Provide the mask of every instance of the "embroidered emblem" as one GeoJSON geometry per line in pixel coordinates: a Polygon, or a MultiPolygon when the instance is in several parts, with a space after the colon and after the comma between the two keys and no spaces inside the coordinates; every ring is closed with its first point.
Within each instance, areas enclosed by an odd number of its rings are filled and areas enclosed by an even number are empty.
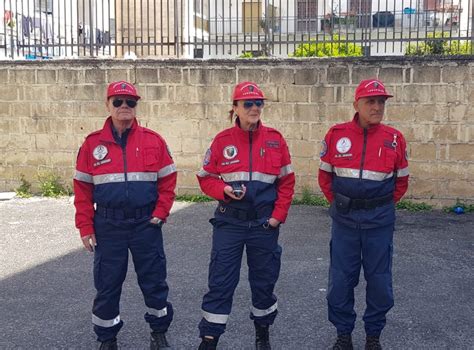
{"type": "Polygon", "coordinates": [[[232,159],[236,157],[238,153],[236,146],[232,145],[228,145],[230,146],[226,146],[223,151],[223,156],[227,159],[232,159]]]}
{"type": "Polygon", "coordinates": [[[324,139],[322,142],[321,140],[321,146],[320,157],[324,157],[327,153],[327,144],[324,139]]]}
{"type": "Polygon", "coordinates": [[[352,145],[350,139],[346,137],[343,137],[337,141],[336,148],[339,153],[347,153],[350,149],[352,145]]]}
{"type": "Polygon", "coordinates": [[[210,163],[210,160],[212,152],[210,148],[206,151],[206,153],[203,161],[203,165],[206,166],[210,163]]]}
{"type": "Polygon", "coordinates": [[[103,145],[100,145],[96,147],[95,148],[93,151],[93,156],[96,160],[100,160],[99,161],[104,159],[108,153],[108,149],[103,145]]]}

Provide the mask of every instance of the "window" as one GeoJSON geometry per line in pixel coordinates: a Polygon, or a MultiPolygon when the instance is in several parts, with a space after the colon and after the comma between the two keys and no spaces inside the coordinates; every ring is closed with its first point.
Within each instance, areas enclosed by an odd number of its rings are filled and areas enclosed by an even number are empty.
{"type": "Polygon", "coordinates": [[[297,31],[303,32],[306,31],[317,31],[317,0],[298,0],[297,5],[297,31]]]}
{"type": "Polygon", "coordinates": [[[53,0],[35,0],[34,9],[35,11],[39,11],[49,13],[53,13],[53,0]]]}

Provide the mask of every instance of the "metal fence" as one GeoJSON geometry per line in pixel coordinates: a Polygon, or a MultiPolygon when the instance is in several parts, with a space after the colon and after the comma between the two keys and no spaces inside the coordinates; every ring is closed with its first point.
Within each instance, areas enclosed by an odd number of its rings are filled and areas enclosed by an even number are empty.
{"type": "Polygon", "coordinates": [[[219,58],[269,56],[279,57],[317,55],[358,55],[453,54],[473,54],[474,31],[474,17],[473,0],[0,0],[0,9],[4,14],[0,24],[0,58],[19,59],[41,59],[83,57],[152,57],[219,58]]]}

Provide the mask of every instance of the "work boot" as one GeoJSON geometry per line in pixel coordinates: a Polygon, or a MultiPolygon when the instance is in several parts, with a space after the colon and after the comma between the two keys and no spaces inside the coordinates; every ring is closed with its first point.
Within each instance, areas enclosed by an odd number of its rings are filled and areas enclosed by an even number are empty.
{"type": "Polygon", "coordinates": [[[382,347],[380,343],[379,338],[378,336],[371,336],[367,335],[366,340],[365,350],[382,350],[382,347]]]}
{"type": "Polygon", "coordinates": [[[271,346],[269,340],[269,325],[260,325],[254,322],[256,332],[256,336],[255,345],[256,350],[271,350],[271,346]]]}
{"type": "Polygon", "coordinates": [[[351,336],[350,334],[341,334],[343,335],[338,335],[337,338],[336,343],[334,344],[332,349],[335,350],[353,350],[353,346],[351,336]]]}
{"type": "Polygon", "coordinates": [[[168,343],[164,332],[162,333],[154,331],[151,333],[150,344],[150,350],[170,349],[170,345],[168,343]]]}
{"type": "Polygon", "coordinates": [[[216,350],[218,341],[218,338],[210,338],[202,337],[202,342],[201,342],[199,347],[198,350],[216,350]]]}
{"type": "Polygon", "coordinates": [[[117,340],[115,337],[114,339],[103,342],[100,343],[100,345],[99,350],[118,350],[117,341],[117,340]]]}

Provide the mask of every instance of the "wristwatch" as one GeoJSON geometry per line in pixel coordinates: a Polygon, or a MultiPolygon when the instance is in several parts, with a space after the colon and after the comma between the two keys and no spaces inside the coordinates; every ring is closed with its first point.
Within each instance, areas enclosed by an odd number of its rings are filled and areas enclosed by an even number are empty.
{"type": "Polygon", "coordinates": [[[150,221],[151,224],[156,225],[160,227],[164,224],[164,221],[156,217],[153,217],[150,221]]]}

